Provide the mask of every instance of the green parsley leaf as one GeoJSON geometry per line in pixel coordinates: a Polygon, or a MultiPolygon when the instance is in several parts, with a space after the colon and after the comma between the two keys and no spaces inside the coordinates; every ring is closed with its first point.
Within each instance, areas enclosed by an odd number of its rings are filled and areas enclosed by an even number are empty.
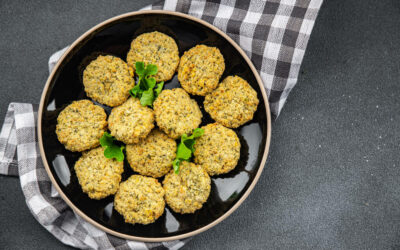
{"type": "Polygon", "coordinates": [[[153,89],[155,87],[156,83],[156,82],[155,78],[151,77],[149,77],[145,79],[145,80],[147,84],[147,89],[153,89]]]}
{"type": "Polygon", "coordinates": [[[195,128],[192,134],[193,138],[197,138],[203,135],[204,133],[204,129],[200,128],[196,128],[196,130],[195,128]]]}
{"type": "Polygon", "coordinates": [[[173,166],[174,172],[175,174],[179,174],[181,160],[177,159],[176,158],[173,162],[173,166]]]}
{"type": "Polygon", "coordinates": [[[149,89],[144,91],[143,90],[142,95],[140,99],[140,102],[142,106],[152,106],[153,102],[155,98],[154,97],[153,89],[149,89]]]}
{"type": "Polygon", "coordinates": [[[136,62],[135,64],[136,72],[139,77],[143,77],[145,73],[145,67],[144,62],[136,62]]]}
{"type": "Polygon", "coordinates": [[[194,152],[195,148],[194,150],[195,139],[203,135],[204,134],[204,130],[200,128],[196,128],[193,132],[191,136],[187,136],[186,134],[183,134],[181,138],[181,143],[182,141],[184,145],[193,152],[194,152]]]}
{"type": "Polygon", "coordinates": [[[194,148],[195,140],[193,139],[188,139],[184,141],[183,145],[184,145],[192,152],[194,152],[195,149],[194,148]]]}
{"type": "Polygon", "coordinates": [[[112,146],[110,147],[106,147],[106,149],[104,151],[104,155],[105,157],[110,159],[114,158],[118,161],[120,162],[124,160],[124,155],[123,151],[125,147],[123,146],[120,147],[116,146],[112,146]]]}
{"type": "Polygon", "coordinates": [[[145,70],[145,75],[149,76],[151,75],[155,75],[158,71],[158,69],[156,65],[152,64],[148,64],[145,70]]]}
{"type": "Polygon", "coordinates": [[[181,143],[178,145],[176,157],[178,159],[185,160],[189,160],[191,157],[193,151],[188,147],[184,144],[186,143],[184,141],[183,144],[181,139],[181,143]]]}
{"type": "Polygon", "coordinates": [[[183,134],[181,137],[181,140],[177,148],[176,157],[176,158],[173,162],[173,166],[175,174],[179,174],[179,166],[182,160],[183,161],[188,161],[191,159],[192,153],[194,153],[195,149],[194,147],[195,143],[195,139],[198,138],[204,134],[204,129],[200,128],[196,128],[193,132],[191,136],[187,136],[187,134],[183,134]]]}
{"type": "Polygon", "coordinates": [[[109,145],[113,144],[113,141],[116,139],[107,132],[104,132],[103,136],[100,139],[100,145],[103,147],[107,147],[109,145]]]}
{"type": "Polygon", "coordinates": [[[161,92],[164,85],[164,84],[163,80],[162,82],[158,83],[155,89],[154,88],[155,96],[155,97],[159,97],[158,96],[161,92]]]}
{"type": "Polygon", "coordinates": [[[131,92],[129,92],[131,96],[135,97],[139,97],[140,87],[140,85],[136,85],[129,91],[131,92]]]}
{"type": "Polygon", "coordinates": [[[103,136],[100,139],[100,144],[104,149],[104,156],[107,158],[111,159],[115,158],[116,160],[120,162],[124,160],[124,155],[123,151],[125,148],[125,146],[123,145],[119,146],[114,143],[115,140],[116,139],[107,132],[104,132],[103,136]]]}
{"type": "Polygon", "coordinates": [[[152,64],[148,64],[145,68],[144,62],[135,62],[136,72],[139,77],[138,83],[129,91],[130,95],[133,97],[139,98],[142,106],[148,106],[152,107],[153,102],[158,96],[162,90],[164,82],[157,83],[155,78],[151,76],[156,74],[158,70],[157,66],[152,64]]]}

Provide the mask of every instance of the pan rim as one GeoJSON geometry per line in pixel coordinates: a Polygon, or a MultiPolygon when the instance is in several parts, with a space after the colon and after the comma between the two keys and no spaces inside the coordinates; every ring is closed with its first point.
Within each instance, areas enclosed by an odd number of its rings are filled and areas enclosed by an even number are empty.
{"type": "Polygon", "coordinates": [[[38,113],[37,130],[38,139],[40,154],[43,164],[52,183],[62,198],[74,212],[83,218],[83,219],[101,230],[118,237],[136,241],[151,242],[157,242],[178,240],[193,236],[205,231],[213,227],[223,221],[237,209],[249,195],[258,181],[261,174],[264,168],[268,154],[271,138],[271,115],[267,95],[260,77],[252,62],[238,44],[234,41],[225,33],[214,26],[198,18],[182,13],[163,10],[144,10],[140,11],[130,12],[105,20],[87,31],[72,43],[70,47],[66,50],[53,69],[48,78],[45,85],[41,96],[38,113]],[[63,192],[52,173],[45,154],[44,150],[42,132],[42,118],[44,107],[45,98],[47,94],[50,85],[58,68],[66,57],[81,41],[89,36],[96,30],[112,22],[129,17],[147,14],[161,14],[181,17],[198,23],[214,31],[228,41],[239,53],[244,59],[250,68],[254,75],[260,88],[264,101],[267,120],[267,135],[265,147],[260,165],[255,176],[250,185],[239,200],[227,211],[221,216],[212,222],[202,227],[190,232],[167,237],[142,237],[121,233],[104,226],[92,219],[75,206],[69,198],[63,192]]]}

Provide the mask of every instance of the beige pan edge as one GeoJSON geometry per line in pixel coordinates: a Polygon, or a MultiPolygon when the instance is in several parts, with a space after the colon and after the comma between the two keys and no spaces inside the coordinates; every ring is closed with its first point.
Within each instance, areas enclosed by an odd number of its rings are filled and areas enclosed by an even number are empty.
{"type": "Polygon", "coordinates": [[[104,231],[115,236],[131,240],[147,242],[157,242],[177,240],[193,236],[209,229],[221,222],[240,206],[250,193],[259,179],[265,164],[269,150],[271,135],[271,118],[268,100],[262,81],[254,66],[243,50],[232,39],[219,29],[208,23],[200,19],[181,13],[171,11],[157,10],[144,10],[142,11],[130,12],[109,19],[95,26],[86,32],[73,42],[57,63],[46,82],[45,86],[42,93],[38,113],[38,124],[37,128],[40,153],[46,170],[53,184],[62,198],[74,211],[76,213],[91,224],[104,231]],[[250,186],[236,204],[220,217],[211,223],[196,230],[191,232],[175,236],[155,238],[145,237],[139,237],[121,233],[115,231],[105,227],[93,220],[86,215],[74,205],[62,191],[52,174],[46,158],[43,146],[42,133],[42,115],[44,107],[44,100],[51,81],[60,64],[70,52],[81,40],[85,38],[95,30],[102,26],[119,19],[131,16],[141,15],[143,14],[162,14],[182,17],[199,23],[213,30],[222,36],[235,47],[236,50],[241,54],[248,64],[255,76],[261,90],[265,105],[267,120],[267,138],[264,152],[260,166],[258,171],[250,186]]]}

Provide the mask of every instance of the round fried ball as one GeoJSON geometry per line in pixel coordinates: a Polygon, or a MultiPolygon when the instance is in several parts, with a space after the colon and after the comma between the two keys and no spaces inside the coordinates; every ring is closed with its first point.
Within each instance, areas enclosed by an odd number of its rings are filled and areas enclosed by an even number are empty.
{"type": "Polygon", "coordinates": [[[171,90],[167,89],[162,91],[153,104],[154,106],[155,118],[158,126],[168,135],[172,138],[176,139],[180,137],[184,133],[188,134],[198,127],[201,122],[202,114],[198,105],[195,100],[191,99],[187,93],[183,89],[179,88],[176,88],[171,90]]]}
{"type": "Polygon", "coordinates": [[[173,170],[164,177],[163,185],[165,192],[165,199],[167,203],[172,209],[174,212],[183,214],[188,213],[193,213],[197,210],[200,209],[207,200],[209,196],[211,188],[211,178],[201,166],[189,162],[183,161],[180,166],[179,174],[175,174],[173,170]]]}
{"type": "Polygon", "coordinates": [[[201,165],[211,176],[221,174],[227,173],[234,169],[236,166],[240,157],[240,142],[238,137],[234,131],[217,123],[213,123],[202,127],[204,129],[204,133],[201,137],[197,139],[195,144],[194,161],[197,164],[201,165]]]}
{"type": "Polygon", "coordinates": [[[106,56],[99,56],[87,66],[83,73],[83,84],[87,96],[100,103],[113,107],[120,105],[128,99],[129,95],[129,90],[134,87],[133,70],[128,70],[128,66],[121,58],[108,55],[106,56]]]}
{"type": "Polygon", "coordinates": [[[216,88],[218,84],[219,80],[225,69],[224,59],[219,49],[215,47],[209,47],[205,45],[197,45],[184,53],[181,59],[178,69],[178,79],[183,88],[189,93],[196,95],[204,96],[216,88]]]}
{"type": "Polygon", "coordinates": [[[257,97],[257,92],[245,80],[238,76],[227,76],[220,84],[217,89],[216,89],[205,97],[204,103],[204,107],[214,120],[226,127],[232,128],[236,128],[253,119],[253,116],[257,108],[259,101],[257,97]]]}
{"type": "Polygon", "coordinates": [[[164,191],[160,183],[154,178],[137,175],[132,175],[129,179],[121,183],[114,200],[114,208],[125,218],[125,222],[133,224],[137,223],[142,224],[147,224],[152,223],[158,219],[164,212],[165,205],[164,196],[164,191]]]}
{"type": "Polygon", "coordinates": [[[83,154],[75,164],[74,168],[80,185],[81,185],[83,192],[88,194],[91,199],[101,199],[114,194],[117,192],[123,171],[123,162],[119,162],[114,159],[109,159],[104,156],[104,149],[100,147],[83,153],[83,154]]]}
{"type": "Polygon", "coordinates": [[[143,139],[139,142],[135,144],[130,144],[126,146],[126,151],[127,159],[129,163],[133,170],[143,175],[150,176],[156,178],[162,177],[170,171],[172,167],[172,161],[175,159],[177,146],[175,141],[159,130],[154,128],[147,137],[143,139]]]}
{"type": "Polygon", "coordinates": [[[153,110],[147,107],[143,107],[140,103],[139,99],[135,98],[130,98],[123,104],[117,107],[113,108],[110,115],[108,119],[109,129],[112,135],[118,140],[123,142],[127,144],[137,143],[141,138],[145,138],[150,132],[154,126],[154,115],[153,110]]]}
{"type": "Polygon", "coordinates": [[[56,133],[59,141],[64,144],[65,148],[71,151],[84,151],[96,147],[100,144],[99,141],[106,129],[107,125],[106,117],[107,118],[105,111],[100,107],[87,100],[74,101],[74,102],[61,111],[57,118],[56,133]]]}
{"type": "Polygon", "coordinates": [[[152,64],[157,65],[158,69],[157,74],[153,77],[158,81],[165,81],[170,80],[173,76],[178,66],[179,62],[179,54],[178,47],[175,41],[170,37],[162,33],[155,31],[156,32],[145,33],[140,35],[132,41],[130,49],[127,56],[127,62],[129,66],[135,69],[135,62],[144,62],[146,66],[148,64],[152,64]]]}

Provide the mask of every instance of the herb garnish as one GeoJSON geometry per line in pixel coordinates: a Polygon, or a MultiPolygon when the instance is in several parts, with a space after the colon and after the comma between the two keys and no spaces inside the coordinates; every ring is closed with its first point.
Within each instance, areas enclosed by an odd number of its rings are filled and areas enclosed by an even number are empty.
{"type": "Polygon", "coordinates": [[[157,84],[155,78],[150,76],[157,74],[158,70],[157,66],[153,64],[149,64],[145,67],[144,62],[135,62],[136,72],[139,77],[139,81],[130,91],[131,96],[139,98],[142,106],[149,106],[151,107],[154,101],[162,90],[164,83],[163,81],[157,84]]]}
{"type": "Polygon", "coordinates": [[[195,139],[198,138],[204,134],[204,129],[200,128],[196,128],[193,132],[191,136],[187,136],[187,134],[183,134],[181,137],[181,140],[178,146],[176,154],[176,158],[173,162],[173,167],[175,174],[179,174],[179,167],[181,162],[184,161],[189,161],[191,157],[195,150],[194,146],[195,144],[195,139]]]}
{"type": "Polygon", "coordinates": [[[123,151],[125,148],[125,146],[124,145],[120,145],[120,146],[114,143],[114,142],[116,139],[107,132],[104,132],[103,136],[100,139],[100,143],[101,145],[104,149],[104,155],[105,157],[110,159],[114,158],[118,161],[120,162],[124,160],[124,155],[123,151]]]}

